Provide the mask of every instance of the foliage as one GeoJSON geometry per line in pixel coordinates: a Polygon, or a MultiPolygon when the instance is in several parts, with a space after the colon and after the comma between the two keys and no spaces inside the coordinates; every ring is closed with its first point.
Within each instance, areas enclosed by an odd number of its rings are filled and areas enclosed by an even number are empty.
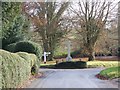
{"type": "Polygon", "coordinates": [[[11,25],[5,30],[3,30],[3,35],[2,40],[3,50],[4,48],[4,47],[12,43],[15,43],[21,40],[23,40],[23,38],[21,30],[23,26],[23,20],[21,16],[17,16],[19,17],[14,18],[13,23],[11,23],[11,25]]]}
{"type": "Polygon", "coordinates": [[[91,61],[87,62],[87,67],[90,68],[103,67],[117,67],[119,63],[119,61],[91,61]]]}
{"type": "Polygon", "coordinates": [[[40,62],[38,58],[36,58],[36,56],[34,54],[29,54],[29,57],[28,57],[28,53],[25,52],[18,52],[17,54],[21,57],[24,58],[25,60],[28,60],[28,61],[31,60],[30,62],[30,65],[32,68],[31,68],[31,75],[33,72],[35,74],[38,73],[39,67],[40,66],[40,62]],[[35,69],[33,70],[33,69],[35,69]],[[31,59],[30,59],[31,58],[31,59]]]}
{"type": "Polygon", "coordinates": [[[19,2],[2,2],[2,38],[1,36],[2,44],[2,49],[5,49],[6,46],[10,44],[18,42],[18,41],[23,40],[24,36],[23,38],[24,35],[22,30],[25,29],[25,18],[24,18],[22,14],[21,16],[21,8],[20,10],[21,3],[19,2]]]}
{"type": "Polygon", "coordinates": [[[49,60],[52,60],[53,58],[54,53],[55,49],[55,48],[58,44],[62,37],[66,34],[67,30],[68,29],[65,29],[68,26],[65,24],[63,24],[63,20],[62,16],[64,12],[67,8],[69,4],[69,2],[60,2],[62,3],[54,2],[50,2],[44,1],[46,2],[29,3],[23,3],[23,10],[28,17],[29,17],[31,21],[34,25],[35,26],[34,31],[38,32],[41,38],[43,46],[45,52],[51,52],[51,53],[48,57],[49,60]],[[33,12],[29,13],[32,9],[33,12]],[[64,27],[65,27],[64,29],[63,28],[64,27]]]}
{"type": "Polygon", "coordinates": [[[1,58],[0,61],[2,61],[3,65],[2,63],[2,88],[17,88],[17,86],[22,84],[22,82],[25,82],[23,81],[28,80],[31,73],[31,71],[32,65],[35,65],[36,60],[37,62],[37,58],[34,54],[22,53],[23,52],[17,53],[11,53],[7,51],[1,50],[0,51],[0,56],[2,56],[2,60],[1,58]],[[35,62],[32,64],[31,63],[33,61],[35,62]]]}
{"type": "Polygon", "coordinates": [[[29,41],[21,41],[17,43],[16,44],[14,51],[15,52],[23,52],[32,53],[36,55],[39,59],[40,61],[42,54],[41,56],[42,52],[42,51],[39,45],[33,42],[29,41]]]}
{"type": "MultiPolygon", "coordinates": [[[[20,3],[14,3],[6,2],[2,2],[2,35],[1,40],[2,38],[2,43],[3,45],[1,46],[5,47],[7,43],[8,44],[11,42],[9,41],[10,42],[4,41],[10,38],[9,35],[10,34],[9,31],[13,33],[12,31],[13,27],[11,26],[16,24],[14,23],[13,25],[13,21],[14,22],[16,17],[19,12],[19,9],[20,3]]],[[[11,36],[13,37],[12,34],[11,36]]]]}
{"type": "Polygon", "coordinates": [[[12,44],[7,45],[4,49],[10,52],[14,52],[15,50],[16,43],[12,43],[12,44]]]}
{"type": "Polygon", "coordinates": [[[2,88],[2,56],[0,56],[0,88],[2,88]]]}
{"type": "Polygon", "coordinates": [[[120,72],[120,67],[118,66],[119,67],[114,67],[108,68],[104,70],[102,70],[99,74],[102,76],[107,77],[111,79],[118,78],[120,78],[120,74],[119,70],[120,72]]]}
{"type": "Polygon", "coordinates": [[[86,62],[80,61],[76,61],[74,62],[71,61],[67,62],[62,62],[55,65],[55,68],[60,69],[75,69],[86,68],[87,66],[86,62]]]}
{"type": "Polygon", "coordinates": [[[120,58],[120,45],[118,48],[118,55],[120,58]]]}
{"type": "Polygon", "coordinates": [[[54,56],[54,59],[60,58],[58,59],[62,58],[66,58],[67,56],[67,52],[56,52],[54,56]]]}
{"type": "Polygon", "coordinates": [[[94,51],[96,44],[96,43],[105,27],[108,17],[109,14],[112,7],[111,8],[112,4],[113,3],[105,1],[103,2],[99,2],[99,0],[96,0],[96,2],[91,2],[86,0],[85,2],[83,1],[81,1],[77,2],[78,7],[79,9],[77,10],[72,7],[71,8],[71,9],[74,13],[76,16],[77,17],[72,17],[76,20],[77,20],[75,24],[73,21],[75,29],[82,38],[79,39],[82,40],[83,46],[85,51],[89,56],[89,61],[93,60],[95,59],[94,55],[94,51]]]}

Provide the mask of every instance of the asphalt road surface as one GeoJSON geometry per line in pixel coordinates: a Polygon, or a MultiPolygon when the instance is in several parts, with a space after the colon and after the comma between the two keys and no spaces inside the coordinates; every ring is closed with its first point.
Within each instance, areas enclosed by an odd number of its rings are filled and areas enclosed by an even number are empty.
{"type": "Polygon", "coordinates": [[[32,82],[30,86],[27,87],[29,88],[118,88],[118,83],[111,82],[110,80],[101,80],[95,77],[95,75],[101,71],[103,69],[101,68],[93,68],[89,69],[39,69],[41,70],[39,71],[44,73],[44,76],[32,82]]]}

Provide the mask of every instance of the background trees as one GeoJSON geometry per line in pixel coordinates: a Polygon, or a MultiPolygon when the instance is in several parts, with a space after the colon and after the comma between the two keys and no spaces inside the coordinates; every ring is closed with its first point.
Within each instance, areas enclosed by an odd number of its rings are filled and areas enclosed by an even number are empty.
{"type": "Polygon", "coordinates": [[[107,1],[102,2],[98,2],[98,1],[94,2],[90,1],[83,1],[85,2],[80,1],[80,2],[73,3],[73,6],[69,8],[70,3],[71,2],[36,2],[16,3],[3,3],[2,6],[3,7],[2,12],[3,16],[2,20],[3,24],[2,26],[3,30],[2,41],[3,47],[1,48],[4,48],[9,45],[10,46],[9,44],[18,42],[19,41],[27,38],[27,39],[35,41],[41,45],[46,52],[51,52],[50,57],[49,55],[49,60],[52,60],[55,51],[58,52],[60,50],[66,53],[65,50],[65,43],[67,39],[72,37],[71,41],[72,43],[72,51],[82,48],[82,52],[83,51],[89,55],[89,60],[93,60],[94,58],[94,51],[98,51],[98,53],[101,49],[104,53],[105,52],[109,51],[111,53],[115,51],[116,54],[116,48],[113,48],[117,46],[118,37],[115,37],[117,33],[117,19],[111,20],[111,11],[113,11],[113,7],[111,2],[105,2],[107,1]],[[22,10],[25,12],[23,13],[25,14],[21,13],[21,3],[22,5],[22,10]],[[35,31],[30,34],[29,36],[30,30],[31,30],[35,31]],[[55,49],[58,48],[58,46],[61,46],[59,50],[55,49]],[[68,12],[68,8],[70,12],[68,12]],[[65,36],[66,34],[66,38],[64,38],[65,36]],[[102,38],[98,38],[101,37],[102,35],[102,38]]]}
{"type": "Polygon", "coordinates": [[[120,56],[120,0],[118,3],[118,39],[119,37],[118,41],[119,47],[118,51],[119,53],[119,58],[120,56]]]}
{"type": "Polygon", "coordinates": [[[101,2],[100,2],[97,0],[96,2],[85,0],[87,1],[80,1],[77,3],[78,7],[78,9],[73,9],[75,8],[71,7],[72,13],[73,11],[76,16],[73,17],[73,18],[75,22],[72,23],[76,26],[74,26],[79,34],[82,36],[81,38],[84,48],[85,52],[87,52],[89,56],[89,61],[94,60],[95,56],[94,58],[94,51],[96,44],[97,41],[100,35],[105,28],[105,27],[109,14],[113,8],[111,8],[112,4],[111,2],[105,2],[107,1],[101,2]]]}
{"type": "Polygon", "coordinates": [[[25,13],[29,18],[30,19],[32,24],[33,24],[34,31],[39,33],[40,37],[41,35],[42,45],[43,47],[45,52],[51,52],[51,54],[49,56],[49,60],[52,60],[54,53],[55,49],[57,45],[60,41],[62,37],[66,34],[67,30],[67,25],[68,27],[67,23],[65,23],[63,22],[64,18],[62,16],[67,8],[69,4],[69,2],[60,2],[62,3],[54,2],[35,2],[37,3],[33,2],[35,3],[23,3],[23,10],[25,13]]]}

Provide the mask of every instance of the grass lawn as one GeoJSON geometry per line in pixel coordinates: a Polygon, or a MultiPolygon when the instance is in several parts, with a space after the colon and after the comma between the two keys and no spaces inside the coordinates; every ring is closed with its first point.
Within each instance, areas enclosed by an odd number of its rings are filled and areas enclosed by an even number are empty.
{"type": "MultiPolygon", "coordinates": [[[[89,68],[102,67],[117,67],[118,66],[118,62],[119,64],[120,62],[116,61],[100,61],[94,60],[96,61],[88,61],[87,64],[88,69],[89,68]]],[[[45,64],[42,62],[40,66],[42,67],[40,68],[54,68],[54,65],[57,63],[54,61],[47,61],[47,63],[45,64]]],[[[75,61],[76,61],[76,60],[75,59],[75,61]]]]}
{"type": "Polygon", "coordinates": [[[119,70],[120,72],[120,67],[110,67],[112,68],[108,68],[104,70],[102,70],[99,74],[102,76],[110,78],[108,79],[120,78],[120,74],[119,70]]]}
{"type": "Polygon", "coordinates": [[[118,63],[120,63],[119,61],[88,61],[87,64],[88,69],[89,68],[102,67],[117,67],[118,65],[118,63]]]}

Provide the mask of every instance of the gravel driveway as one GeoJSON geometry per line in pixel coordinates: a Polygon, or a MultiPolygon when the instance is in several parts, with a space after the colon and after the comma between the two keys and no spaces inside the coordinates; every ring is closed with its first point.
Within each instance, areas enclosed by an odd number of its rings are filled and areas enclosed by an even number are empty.
{"type": "Polygon", "coordinates": [[[38,78],[38,79],[32,82],[30,86],[27,87],[29,88],[118,88],[118,83],[113,83],[109,80],[101,80],[96,78],[95,75],[101,71],[103,69],[101,68],[92,68],[90,69],[39,69],[41,70],[39,71],[44,73],[44,76],[42,78],[38,78]]]}

